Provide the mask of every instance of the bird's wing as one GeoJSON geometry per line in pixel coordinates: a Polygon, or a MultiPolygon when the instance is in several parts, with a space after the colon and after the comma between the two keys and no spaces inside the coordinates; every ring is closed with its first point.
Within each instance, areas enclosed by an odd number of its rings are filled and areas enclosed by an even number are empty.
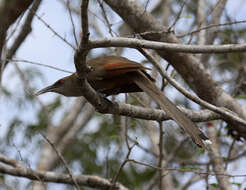
{"type": "Polygon", "coordinates": [[[138,63],[127,59],[123,57],[111,56],[103,56],[105,57],[100,57],[92,60],[88,62],[88,64],[91,68],[92,66],[92,72],[88,75],[90,75],[95,78],[104,78],[102,79],[111,78],[117,76],[119,76],[126,73],[141,70],[152,70],[146,67],[145,67],[138,63]]]}

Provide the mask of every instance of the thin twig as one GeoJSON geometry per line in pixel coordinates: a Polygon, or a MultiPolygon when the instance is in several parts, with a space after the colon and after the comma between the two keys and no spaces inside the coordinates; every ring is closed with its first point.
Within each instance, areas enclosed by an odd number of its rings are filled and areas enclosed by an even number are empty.
{"type": "MultiPolygon", "coordinates": [[[[17,71],[20,76],[21,79],[23,83],[25,92],[33,98],[34,98],[38,101],[42,108],[44,113],[47,113],[45,114],[49,115],[46,108],[44,104],[40,99],[40,98],[34,95],[35,94],[33,88],[31,88],[30,82],[25,75],[25,74],[16,63],[15,65],[14,65],[17,71]]],[[[48,122],[49,124],[49,120],[48,118],[48,122]]]]}
{"type": "Polygon", "coordinates": [[[216,27],[220,27],[224,26],[237,24],[246,23],[246,20],[241,20],[243,21],[225,22],[227,23],[217,24],[213,24],[202,27],[199,28],[190,32],[184,34],[176,35],[177,38],[182,38],[188,35],[191,35],[201,31],[201,30],[205,30],[216,27]]]}
{"type": "MultiPolygon", "coordinates": [[[[158,158],[159,156],[158,160],[159,158],[158,163],[158,167],[161,168],[163,167],[163,156],[164,158],[163,153],[163,133],[164,135],[163,127],[163,123],[161,122],[159,122],[159,154],[158,158]]],[[[163,171],[161,169],[159,172],[159,189],[161,190],[163,188],[162,183],[163,185],[162,180],[162,175],[163,171]]]]}
{"type": "Polygon", "coordinates": [[[67,3],[66,3],[68,10],[70,19],[72,26],[74,39],[77,47],[78,47],[78,42],[76,34],[75,25],[73,19],[71,10],[70,6],[70,2],[71,1],[67,0],[67,3]]]}
{"type": "MultiPolygon", "coordinates": [[[[25,162],[22,156],[21,152],[15,144],[12,145],[15,147],[20,159],[20,161],[25,162]]],[[[41,182],[42,185],[45,186],[44,182],[38,175],[34,174],[34,176],[39,180],[37,181],[41,182]]],[[[20,169],[25,170],[25,167],[23,166],[16,160],[16,164],[18,164],[20,169]]],[[[25,163],[28,165],[28,168],[32,168],[31,167],[29,163],[25,163]]],[[[5,158],[7,158],[6,156],[5,158]]]]}
{"type": "Polygon", "coordinates": [[[72,71],[64,70],[66,69],[61,69],[57,67],[52,66],[45,64],[40,63],[27,60],[21,59],[7,59],[7,61],[16,62],[28,63],[33,65],[37,65],[43,67],[45,67],[56,70],[67,73],[73,73],[72,71]]]}
{"type": "Polygon", "coordinates": [[[180,9],[173,23],[168,29],[169,33],[176,24],[178,20],[179,20],[185,5],[186,5],[186,1],[188,0],[184,0],[183,4],[182,4],[180,9]]]}
{"type": "Polygon", "coordinates": [[[150,0],[147,0],[147,1],[145,5],[144,10],[147,11],[147,8],[149,4],[150,0]]]}
{"type": "Polygon", "coordinates": [[[38,14],[34,13],[34,14],[38,19],[39,20],[50,30],[53,34],[59,38],[64,42],[73,49],[75,50],[77,48],[75,47],[63,37],[58,33],[55,31],[56,30],[52,28],[45,20],[41,18],[38,14]]]}
{"type": "Polygon", "coordinates": [[[122,170],[126,164],[129,160],[130,155],[133,148],[134,148],[135,144],[133,144],[128,150],[128,152],[125,158],[125,159],[120,166],[118,171],[112,180],[112,185],[110,189],[111,190],[115,185],[117,181],[122,170]]]}
{"type": "Polygon", "coordinates": [[[184,190],[188,189],[190,186],[199,181],[203,178],[200,177],[200,175],[193,174],[193,176],[191,176],[189,180],[183,185],[181,189],[184,190]]]}
{"type": "Polygon", "coordinates": [[[156,153],[151,149],[147,148],[142,145],[137,141],[129,136],[128,135],[128,139],[132,142],[136,144],[136,146],[147,153],[148,153],[153,156],[158,157],[157,153],[156,153]]]}
{"type": "Polygon", "coordinates": [[[106,13],[105,9],[103,5],[103,2],[99,0],[96,1],[99,3],[99,4],[102,11],[102,16],[103,14],[104,19],[109,30],[110,35],[113,37],[114,35],[113,36],[113,31],[111,26],[113,25],[111,24],[110,23],[106,13]]]}
{"type": "MultiPolygon", "coordinates": [[[[234,138],[229,148],[228,155],[227,156],[227,160],[229,160],[230,159],[232,155],[231,154],[233,150],[234,146],[236,142],[236,138],[235,140],[234,138]]],[[[225,171],[227,169],[228,165],[229,162],[226,162],[225,165],[225,171]]]]}
{"type": "Polygon", "coordinates": [[[234,174],[236,175],[223,173],[215,172],[209,172],[205,171],[201,168],[191,168],[193,169],[185,168],[160,168],[151,164],[144,162],[138,161],[133,159],[129,159],[126,161],[131,162],[136,163],[136,164],[148,167],[155,169],[160,170],[164,169],[170,171],[176,171],[186,173],[194,173],[198,175],[205,175],[216,176],[216,175],[220,176],[235,177],[246,177],[246,174],[234,174]]]}
{"type": "Polygon", "coordinates": [[[41,134],[44,139],[49,143],[55,152],[62,162],[66,169],[69,175],[74,183],[74,184],[78,190],[80,190],[80,188],[76,180],[73,176],[64,158],[56,148],[54,144],[43,134],[41,134]]]}

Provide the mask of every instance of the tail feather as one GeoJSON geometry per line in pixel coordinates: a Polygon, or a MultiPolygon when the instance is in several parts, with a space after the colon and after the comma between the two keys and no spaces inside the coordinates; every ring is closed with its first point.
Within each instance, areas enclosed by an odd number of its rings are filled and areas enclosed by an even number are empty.
{"type": "Polygon", "coordinates": [[[140,71],[140,72],[133,76],[134,80],[135,83],[145,92],[156,101],[163,110],[175,121],[176,121],[179,126],[183,128],[184,131],[190,135],[192,139],[198,146],[203,148],[206,149],[206,147],[203,141],[208,142],[209,139],[206,136],[186,115],[182,112],[165,96],[163,94],[155,84],[151,81],[140,71]]]}

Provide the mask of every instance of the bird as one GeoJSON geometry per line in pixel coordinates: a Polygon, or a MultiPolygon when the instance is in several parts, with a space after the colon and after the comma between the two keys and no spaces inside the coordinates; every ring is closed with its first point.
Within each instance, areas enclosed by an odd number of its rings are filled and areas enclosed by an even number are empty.
{"type": "MultiPolygon", "coordinates": [[[[163,110],[189,135],[195,144],[204,149],[207,149],[206,145],[212,143],[208,138],[185,114],[179,110],[175,104],[171,102],[155,84],[155,79],[150,76],[147,72],[148,68],[139,63],[120,56],[101,56],[96,58],[95,58],[88,61],[87,64],[90,70],[87,74],[87,81],[97,92],[106,96],[115,95],[122,93],[144,92],[148,94],[160,107],[163,110]]],[[[54,92],[69,97],[76,97],[83,96],[82,88],[80,88],[80,80],[76,72],[58,80],[53,84],[41,90],[36,93],[37,96],[48,92],[54,92]]]]}

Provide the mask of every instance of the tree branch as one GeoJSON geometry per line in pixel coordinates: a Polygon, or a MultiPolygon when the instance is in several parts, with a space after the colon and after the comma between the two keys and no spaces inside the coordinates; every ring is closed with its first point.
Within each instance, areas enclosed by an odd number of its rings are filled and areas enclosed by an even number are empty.
{"type": "Polygon", "coordinates": [[[11,24],[13,24],[21,14],[23,14],[31,4],[34,1],[32,0],[27,0],[23,1],[15,0],[3,0],[2,2],[1,0],[0,13],[0,19],[1,17],[0,26],[0,57],[2,54],[2,49],[4,45],[7,31],[11,24]]]}
{"type": "Polygon", "coordinates": [[[114,47],[121,47],[136,48],[134,49],[140,48],[144,48],[158,50],[167,50],[171,52],[193,53],[228,53],[241,52],[245,52],[246,50],[246,44],[237,44],[215,45],[189,45],[174,43],[169,43],[152,41],[148,40],[128,38],[122,37],[118,37],[116,38],[102,38],[91,40],[89,41],[88,48],[93,49],[93,48],[114,47]]]}
{"type": "MultiPolygon", "coordinates": [[[[61,174],[53,172],[46,172],[37,170],[33,170],[25,167],[24,166],[16,168],[12,168],[7,166],[1,165],[0,166],[0,172],[14,176],[23,177],[27,178],[31,180],[36,180],[40,181],[41,180],[44,182],[51,182],[67,184],[74,185],[74,182],[70,175],[66,174],[61,174]]],[[[102,189],[102,190],[106,190],[112,187],[112,183],[108,180],[97,176],[87,175],[73,175],[74,180],[80,185],[88,187],[102,189]]],[[[127,190],[127,188],[120,184],[117,183],[113,186],[112,190],[127,190]]]]}
{"type": "Polygon", "coordinates": [[[24,23],[21,28],[19,33],[14,42],[12,46],[7,50],[7,54],[6,59],[7,59],[4,63],[4,65],[1,71],[2,72],[6,67],[9,61],[8,60],[12,59],[18,49],[32,30],[31,25],[33,19],[36,12],[40,5],[42,0],[35,0],[33,4],[29,10],[29,12],[26,18],[24,23]]]}
{"type": "Polygon", "coordinates": [[[213,144],[210,145],[210,150],[209,152],[211,160],[213,165],[213,169],[220,187],[221,189],[225,190],[229,190],[233,189],[228,175],[224,167],[224,163],[221,157],[220,152],[220,147],[219,142],[217,136],[217,132],[215,126],[212,126],[207,128],[208,135],[211,140],[212,140],[213,144]],[[219,174],[221,175],[216,175],[219,174]]]}

